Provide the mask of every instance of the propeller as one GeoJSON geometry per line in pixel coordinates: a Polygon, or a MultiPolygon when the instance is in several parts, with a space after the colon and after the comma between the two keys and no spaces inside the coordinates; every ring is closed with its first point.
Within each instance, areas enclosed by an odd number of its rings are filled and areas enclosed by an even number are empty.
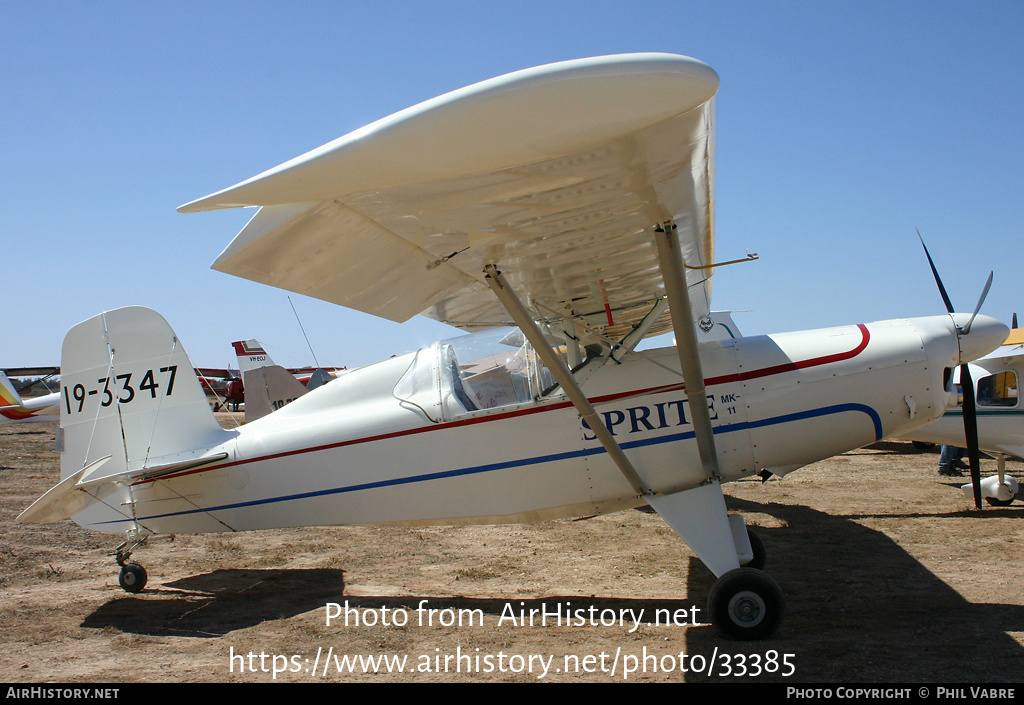
{"type": "MultiPolygon", "coordinates": [[[[975,504],[977,509],[982,509],[980,478],[980,454],[978,436],[975,390],[968,363],[962,362],[960,366],[960,382],[963,393],[963,413],[965,441],[967,445],[968,457],[975,504]]],[[[919,230],[917,232],[948,313],[953,315],[954,309],[919,230]]],[[[957,328],[958,344],[961,335],[967,335],[990,289],[993,277],[991,272],[974,312],[966,325],[962,328],[957,328]]]]}

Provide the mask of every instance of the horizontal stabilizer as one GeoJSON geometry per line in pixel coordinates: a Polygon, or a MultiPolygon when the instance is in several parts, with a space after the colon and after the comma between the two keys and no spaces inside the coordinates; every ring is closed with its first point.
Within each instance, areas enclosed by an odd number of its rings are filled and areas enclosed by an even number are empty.
{"type": "Polygon", "coordinates": [[[227,451],[207,456],[153,465],[129,472],[119,472],[104,475],[103,470],[118,466],[107,462],[113,457],[107,456],[85,467],[63,480],[37,500],[16,519],[21,523],[55,522],[70,518],[98,499],[89,490],[103,485],[116,483],[129,484],[156,479],[171,474],[207,465],[228,458],[227,451]]]}
{"type": "Polygon", "coordinates": [[[171,474],[193,469],[228,458],[228,452],[221,452],[208,456],[148,466],[133,471],[123,472],[107,475],[100,475],[97,470],[80,479],[78,486],[83,488],[102,484],[117,482],[127,484],[156,479],[171,474]]]}
{"type": "Polygon", "coordinates": [[[67,477],[43,495],[16,518],[19,523],[32,523],[55,522],[69,518],[94,502],[96,498],[79,485],[81,479],[98,470],[108,462],[112,456],[108,455],[83,468],[77,472],[67,477]]]}

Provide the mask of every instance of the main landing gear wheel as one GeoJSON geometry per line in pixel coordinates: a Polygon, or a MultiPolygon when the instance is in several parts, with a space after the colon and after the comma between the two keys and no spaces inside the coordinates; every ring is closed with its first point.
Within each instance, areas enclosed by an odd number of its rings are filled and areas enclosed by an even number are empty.
{"type": "Polygon", "coordinates": [[[770,638],[778,629],[784,617],[785,601],[781,590],[775,581],[763,571],[748,567],[740,567],[724,574],[713,584],[709,598],[709,609],[712,623],[722,636],[736,640],[754,640],[770,638]]]}
{"type": "Polygon", "coordinates": [[[130,593],[140,593],[144,588],[147,581],[147,573],[143,567],[135,563],[127,563],[121,567],[119,578],[119,585],[126,591],[130,593]]]}

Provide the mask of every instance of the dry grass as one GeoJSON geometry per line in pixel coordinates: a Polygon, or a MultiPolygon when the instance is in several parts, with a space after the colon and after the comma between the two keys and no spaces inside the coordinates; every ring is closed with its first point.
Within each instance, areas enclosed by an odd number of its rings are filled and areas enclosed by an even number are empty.
{"type": "MultiPolygon", "coordinates": [[[[746,515],[769,549],[768,569],[786,592],[788,616],[781,632],[771,641],[747,644],[723,641],[708,626],[663,626],[647,618],[655,610],[703,610],[713,577],[655,514],[631,511],[580,521],[558,521],[525,526],[308,528],[232,535],[182,536],[148,545],[133,556],[151,573],[146,592],[133,596],[120,591],[111,551],[119,537],[86,532],[71,523],[16,525],[14,517],[59,479],[51,424],[0,427],[0,465],[6,491],[0,499],[0,645],[0,679],[7,682],[272,681],[271,671],[241,673],[230,653],[307,657],[302,672],[277,674],[277,681],[532,681],[539,674],[522,672],[309,674],[316,652],[406,655],[411,664],[452,653],[555,656],[554,665],[589,654],[728,654],[735,668],[740,654],[791,653],[797,682],[1024,682],[1024,602],[1020,574],[1024,503],[976,513],[956,486],[935,474],[937,454],[916,452],[908,443],[885,443],[810,466],[778,482],[747,481],[728,486],[730,508],[746,515]],[[551,608],[569,602],[575,608],[646,610],[640,626],[515,626],[497,623],[506,610],[551,608]],[[326,604],[345,602],[379,623],[385,614],[414,616],[422,601],[437,611],[434,625],[326,625],[326,604]],[[443,615],[480,614],[485,624],[443,624],[443,615]]],[[[545,681],[622,681],[620,672],[548,672],[545,681]]],[[[675,671],[630,675],[633,681],[701,681],[709,676],[675,671]]],[[[710,681],[787,680],[778,673],[753,678],[715,675],[710,681]]],[[[1022,463],[1010,463],[1010,469],[1021,478],[1022,463]]]]}

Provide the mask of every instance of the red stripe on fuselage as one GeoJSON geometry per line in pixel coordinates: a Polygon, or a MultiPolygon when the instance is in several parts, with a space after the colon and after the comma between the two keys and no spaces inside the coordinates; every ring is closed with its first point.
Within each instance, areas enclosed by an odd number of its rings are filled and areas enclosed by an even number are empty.
{"type": "MultiPolygon", "coordinates": [[[[561,401],[540,406],[458,420],[431,426],[422,427],[284,452],[200,468],[135,483],[139,485],[158,480],[171,479],[208,471],[302,454],[385,440],[422,433],[506,419],[570,407],[572,403],[568,401],[561,401]]],[[[867,346],[870,340],[870,333],[865,325],[857,324],[862,336],[861,342],[852,350],[750,371],[705,379],[706,387],[765,377],[851,359],[861,353],[867,346]]],[[[643,396],[685,389],[685,383],[681,383],[607,395],[590,399],[592,404],[598,405],[638,396],[643,396]]]]}
{"type": "MultiPolygon", "coordinates": [[[[832,354],[795,362],[791,362],[747,372],[742,372],[705,379],[705,387],[743,381],[770,376],[851,359],[861,353],[867,346],[870,340],[870,333],[864,324],[858,324],[857,328],[861,331],[862,339],[858,345],[850,351],[832,354]]],[[[639,390],[634,390],[592,399],[592,403],[603,403],[631,397],[685,389],[685,383],[681,383],[639,390]]]]}

